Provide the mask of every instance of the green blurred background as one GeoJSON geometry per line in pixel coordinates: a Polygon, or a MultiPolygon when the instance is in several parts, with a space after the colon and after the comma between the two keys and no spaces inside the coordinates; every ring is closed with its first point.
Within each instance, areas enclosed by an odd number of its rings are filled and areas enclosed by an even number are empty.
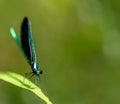
{"type": "MultiPolygon", "coordinates": [[[[40,67],[43,71],[40,81],[40,85],[42,90],[50,99],[54,104],[120,104],[120,1],[118,0],[19,0],[0,0],[0,71],[10,71],[18,73],[24,75],[25,72],[29,72],[31,70],[28,64],[18,48],[15,42],[10,35],[9,31],[10,27],[14,27],[18,36],[20,36],[20,26],[23,19],[26,15],[31,21],[33,34],[33,38],[36,50],[37,55],[37,59],[40,67]]],[[[0,81],[0,104],[45,104],[42,100],[32,93],[23,89],[17,87],[2,81],[0,81]]]]}

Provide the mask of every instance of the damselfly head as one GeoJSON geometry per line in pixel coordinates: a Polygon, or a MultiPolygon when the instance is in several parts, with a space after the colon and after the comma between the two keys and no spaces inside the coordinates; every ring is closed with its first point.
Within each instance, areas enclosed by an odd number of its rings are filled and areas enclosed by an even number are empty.
{"type": "Polygon", "coordinates": [[[38,70],[33,72],[35,73],[35,74],[39,76],[39,75],[43,73],[42,70],[38,70]]]}
{"type": "Polygon", "coordinates": [[[40,70],[37,63],[35,62],[31,64],[31,67],[33,71],[33,73],[39,76],[41,73],[42,75],[42,70],[40,70]]]}

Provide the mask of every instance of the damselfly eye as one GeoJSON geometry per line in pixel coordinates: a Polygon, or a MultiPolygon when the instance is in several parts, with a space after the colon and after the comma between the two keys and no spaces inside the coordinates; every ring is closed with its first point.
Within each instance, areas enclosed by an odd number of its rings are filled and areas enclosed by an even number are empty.
{"type": "Polygon", "coordinates": [[[44,73],[42,72],[44,71],[40,70],[40,74],[44,73]]]}

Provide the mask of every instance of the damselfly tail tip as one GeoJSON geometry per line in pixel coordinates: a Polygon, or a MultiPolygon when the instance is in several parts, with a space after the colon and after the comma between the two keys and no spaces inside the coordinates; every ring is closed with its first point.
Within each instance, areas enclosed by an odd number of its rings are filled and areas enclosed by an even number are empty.
{"type": "Polygon", "coordinates": [[[12,36],[12,37],[16,37],[16,35],[13,27],[10,28],[10,32],[12,36]]]}

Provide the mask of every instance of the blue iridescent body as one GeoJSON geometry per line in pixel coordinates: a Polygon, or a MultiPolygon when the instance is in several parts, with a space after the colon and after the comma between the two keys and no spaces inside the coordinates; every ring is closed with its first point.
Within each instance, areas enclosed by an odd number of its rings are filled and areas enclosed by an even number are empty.
{"type": "Polygon", "coordinates": [[[24,56],[31,67],[33,75],[35,75],[40,76],[38,75],[42,74],[42,69],[41,71],[38,67],[38,65],[36,61],[36,55],[34,45],[32,39],[32,34],[30,22],[28,18],[26,16],[23,20],[21,27],[21,43],[19,40],[13,28],[10,28],[10,32],[13,38],[16,42],[19,48],[24,56]]]}

